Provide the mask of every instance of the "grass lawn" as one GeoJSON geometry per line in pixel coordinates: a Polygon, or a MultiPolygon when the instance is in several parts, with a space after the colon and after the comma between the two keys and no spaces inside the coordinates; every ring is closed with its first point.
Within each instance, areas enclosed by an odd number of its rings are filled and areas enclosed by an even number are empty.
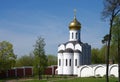
{"type": "MultiPolygon", "coordinates": [[[[37,80],[25,81],[21,81],[24,82],[105,82],[105,78],[66,78],[68,79],[65,79],[61,80],[63,79],[53,80],[37,80]]],[[[117,82],[117,79],[115,78],[110,78],[110,81],[108,82],[117,82]]]]}
{"type": "MultiPolygon", "coordinates": [[[[31,80],[33,79],[22,79],[24,80],[19,79],[18,81],[16,80],[10,81],[13,82],[106,82],[105,78],[79,78],[75,77],[77,78],[73,77],[69,78],[65,78],[61,77],[63,78],[50,78],[46,80],[46,79],[41,80],[35,79],[31,80]]],[[[108,79],[111,80],[108,82],[118,82],[117,79],[118,78],[112,78],[108,79]]],[[[0,81],[1,82],[5,82],[7,81],[1,80],[0,81]]]]}
{"type": "MultiPolygon", "coordinates": [[[[76,78],[74,79],[70,79],[66,80],[56,81],[57,82],[105,82],[105,78],[76,78]]],[[[112,78],[111,77],[110,82],[116,82],[118,80],[116,78],[112,78]]]]}

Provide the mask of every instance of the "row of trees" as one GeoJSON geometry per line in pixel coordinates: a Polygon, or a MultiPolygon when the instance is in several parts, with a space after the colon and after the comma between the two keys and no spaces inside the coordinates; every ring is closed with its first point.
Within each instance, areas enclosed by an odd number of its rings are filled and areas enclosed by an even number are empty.
{"type": "MultiPolygon", "coordinates": [[[[118,53],[120,53],[119,50],[120,50],[119,45],[120,47],[120,14],[116,15],[113,21],[112,31],[111,36],[111,42],[110,46],[109,59],[115,60],[113,61],[116,63],[118,63],[120,59],[119,57],[118,59],[118,53]]],[[[96,64],[101,63],[106,63],[106,60],[107,56],[106,58],[107,52],[108,42],[109,38],[109,34],[106,35],[102,38],[104,39],[100,41],[104,44],[103,45],[100,49],[96,48],[93,48],[92,51],[92,63],[96,64]]]]}
{"type": "MultiPolygon", "coordinates": [[[[106,62],[106,61],[107,47],[105,43],[100,49],[98,48],[93,48],[91,51],[92,55],[91,59],[92,57],[92,64],[105,64],[106,62]]],[[[111,44],[110,49],[111,49],[110,53],[109,60],[113,60],[114,63],[118,63],[118,53],[117,46],[113,44],[111,44]]]]}
{"type": "MultiPolygon", "coordinates": [[[[29,66],[33,66],[34,64],[34,54],[33,53],[29,53],[31,54],[21,56],[21,57],[16,59],[15,67],[29,66]]],[[[47,65],[49,66],[53,65],[57,65],[57,56],[49,54],[45,55],[47,56],[47,65]]]]}
{"type": "Polygon", "coordinates": [[[17,58],[13,51],[13,45],[10,43],[6,41],[4,41],[0,42],[0,72],[3,71],[8,71],[6,70],[10,69],[15,66],[17,67],[24,66],[33,66],[34,68],[34,72],[35,74],[39,74],[39,79],[42,77],[40,77],[42,73],[43,75],[45,68],[49,65],[57,65],[57,57],[53,55],[46,55],[45,53],[44,46],[45,48],[45,43],[44,38],[40,37],[37,37],[39,38],[35,41],[37,42],[35,43],[33,52],[28,55],[21,56],[20,58],[17,58]]]}

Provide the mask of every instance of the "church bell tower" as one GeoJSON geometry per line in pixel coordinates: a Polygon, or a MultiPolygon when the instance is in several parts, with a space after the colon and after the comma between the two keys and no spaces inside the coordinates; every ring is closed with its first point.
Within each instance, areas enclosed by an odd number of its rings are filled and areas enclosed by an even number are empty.
{"type": "Polygon", "coordinates": [[[69,24],[69,41],[80,41],[81,42],[80,34],[81,26],[80,22],[77,20],[76,15],[76,11],[74,11],[74,17],[73,21],[69,24]]]}

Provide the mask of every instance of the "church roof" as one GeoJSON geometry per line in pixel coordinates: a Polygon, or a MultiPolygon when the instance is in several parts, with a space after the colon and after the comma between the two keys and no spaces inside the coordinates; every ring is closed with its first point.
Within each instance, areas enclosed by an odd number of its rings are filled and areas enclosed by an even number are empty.
{"type": "Polygon", "coordinates": [[[64,52],[73,53],[74,53],[73,49],[69,48],[67,48],[67,50],[66,48],[64,52]]]}
{"type": "Polygon", "coordinates": [[[62,50],[58,51],[58,53],[63,53],[64,51],[65,50],[62,50]]]}
{"type": "Polygon", "coordinates": [[[81,53],[81,51],[79,50],[74,50],[74,53],[81,53]]]}
{"type": "Polygon", "coordinates": [[[78,44],[84,44],[82,42],[78,41],[69,41],[64,44],[67,45],[68,43],[72,43],[73,45],[78,44]]]}
{"type": "Polygon", "coordinates": [[[70,48],[66,48],[68,49],[58,51],[58,53],[65,53],[63,52],[70,53],[81,53],[81,51],[79,50],[74,50],[70,48]]]}
{"type": "Polygon", "coordinates": [[[85,44],[83,42],[79,41],[69,41],[65,43],[63,43],[58,45],[58,47],[61,45],[68,45],[66,44],[71,43],[75,46],[77,44],[81,44],[79,45],[85,44]]]}

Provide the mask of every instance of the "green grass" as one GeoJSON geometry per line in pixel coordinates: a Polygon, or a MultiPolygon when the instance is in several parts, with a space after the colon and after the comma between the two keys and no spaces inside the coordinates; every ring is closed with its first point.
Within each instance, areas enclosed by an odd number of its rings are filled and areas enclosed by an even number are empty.
{"type": "MultiPolygon", "coordinates": [[[[35,80],[23,81],[19,81],[22,82],[106,82],[105,79],[106,78],[58,78],[60,79],[55,79],[41,80],[35,80]]],[[[110,78],[110,81],[108,82],[117,82],[117,78],[110,78]]]]}
{"type": "MultiPolygon", "coordinates": [[[[70,79],[59,80],[61,79],[57,80],[37,80],[25,81],[22,82],[51,82],[49,81],[54,82],[105,82],[105,78],[76,78],[72,79],[68,78],[70,79]]],[[[109,82],[117,82],[117,79],[113,78],[111,78],[109,82]]]]}
{"type": "MultiPolygon", "coordinates": [[[[21,81],[20,79],[17,81],[16,79],[16,82],[101,82],[106,82],[105,78],[84,78],[70,77],[59,77],[55,78],[51,78],[45,79],[45,78],[42,80],[34,79],[32,80],[28,79],[30,80],[24,79],[26,81],[21,81]]],[[[118,82],[117,79],[118,78],[112,78],[108,79],[111,80],[108,82],[118,82]]],[[[4,80],[0,80],[0,82],[6,82],[4,80]]]]}
{"type": "MultiPolygon", "coordinates": [[[[105,82],[105,78],[74,78],[76,79],[71,79],[67,80],[55,81],[58,82],[105,82]]],[[[111,77],[110,82],[116,82],[118,80],[114,78],[112,78],[111,77]]]]}

